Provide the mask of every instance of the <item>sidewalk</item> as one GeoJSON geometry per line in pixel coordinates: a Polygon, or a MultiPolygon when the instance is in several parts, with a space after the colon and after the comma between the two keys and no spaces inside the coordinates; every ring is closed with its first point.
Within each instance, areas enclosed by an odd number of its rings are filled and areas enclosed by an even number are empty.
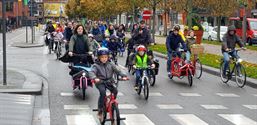
{"type": "MultiPolygon", "coordinates": [[[[245,51],[241,51],[239,52],[239,56],[244,60],[250,63],[252,63],[257,64],[257,51],[247,50],[245,51]]],[[[201,44],[204,46],[206,54],[207,53],[219,55],[222,55],[221,50],[221,46],[208,44],[201,44]]],[[[155,40],[157,44],[165,44],[166,40],[166,37],[157,37],[156,35],[155,40]]]]}
{"type": "Polygon", "coordinates": [[[34,104],[34,96],[28,95],[9,94],[4,94],[0,93],[0,124],[3,125],[31,125],[32,121],[33,112],[34,104]]]}
{"type": "MultiPolygon", "coordinates": [[[[37,94],[41,94],[43,82],[41,77],[34,73],[29,71],[20,69],[12,68],[8,68],[7,71],[7,85],[3,85],[3,78],[2,72],[0,72],[0,93],[16,93],[37,94]]],[[[0,70],[1,71],[2,71],[2,67],[1,65],[0,70]]]]}

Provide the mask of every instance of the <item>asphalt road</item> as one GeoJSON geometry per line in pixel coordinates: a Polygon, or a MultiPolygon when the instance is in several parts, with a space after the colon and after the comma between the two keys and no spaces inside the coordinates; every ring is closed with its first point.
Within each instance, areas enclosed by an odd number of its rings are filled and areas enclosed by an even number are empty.
{"type": "MultiPolygon", "coordinates": [[[[157,77],[157,81],[156,86],[150,88],[150,96],[148,100],[144,100],[142,94],[141,96],[137,95],[133,88],[134,81],[134,76],[129,75],[131,81],[121,82],[119,88],[118,87],[120,93],[118,97],[119,106],[122,116],[127,119],[121,123],[125,125],[257,125],[257,90],[246,85],[244,88],[238,88],[234,82],[229,82],[229,86],[222,83],[219,77],[204,73],[200,80],[195,79],[192,88],[187,83],[187,79],[185,78],[181,80],[177,78],[171,81],[168,77],[165,69],[166,65],[166,61],[160,58],[160,71],[157,77]]],[[[72,92],[71,79],[68,73],[69,73],[68,65],[56,60],[54,54],[48,56],[46,47],[36,48],[30,48],[22,49],[8,46],[7,48],[8,66],[21,68],[33,71],[46,78],[48,85],[50,113],[51,125],[94,125],[99,124],[97,119],[96,112],[92,112],[92,109],[96,108],[99,94],[97,89],[95,87],[87,89],[87,93],[86,100],[82,100],[79,92],[72,92]]],[[[15,40],[25,39],[23,35],[20,35],[23,31],[7,35],[9,35],[8,45],[15,40]]],[[[125,56],[119,59],[119,64],[124,65],[125,56]]],[[[120,67],[125,71],[124,67],[120,67]]],[[[2,49],[2,43],[0,46],[2,49]]],[[[2,63],[2,57],[0,60],[2,63]]]]}

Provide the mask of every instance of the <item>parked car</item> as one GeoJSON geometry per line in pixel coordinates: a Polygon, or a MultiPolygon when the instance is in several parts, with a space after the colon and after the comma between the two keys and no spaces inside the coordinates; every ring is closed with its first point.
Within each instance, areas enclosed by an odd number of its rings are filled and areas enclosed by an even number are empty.
{"type": "MultiPolygon", "coordinates": [[[[208,40],[213,41],[214,40],[218,40],[217,37],[218,28],[216,25],[210,32],[209,37],[208,35],[208,40]]],[[[222,41],[223,36],[227,33],[227,28],[229,27],[225,26],[221,26],[220,29],[220,40],[222,41]]]]}
{"type": "MultiPolygon", "coordinates": [[[[246,41],[249,45],[256,44],[257,44],[257,19],[255,18],[247,18],[247,31],[246,29],[247,33],[246,31],[247,41],[246,41]]],[[[240,18],[236,17],[233,17],[229,18],[229,19],[231,26],[232,24],[235,25],[236,29],[237,36],[238,34],[242,39],[242,20],[240,18]]]]}
{"type": "Polygon", "coordinates": [[[208,40],[209,37],[211,32],[212,31],[214,27],[210,26],[206,25],[208,26],[203,26],[204,30],[203,37],[202,38],[206,40],[208,40]]]}

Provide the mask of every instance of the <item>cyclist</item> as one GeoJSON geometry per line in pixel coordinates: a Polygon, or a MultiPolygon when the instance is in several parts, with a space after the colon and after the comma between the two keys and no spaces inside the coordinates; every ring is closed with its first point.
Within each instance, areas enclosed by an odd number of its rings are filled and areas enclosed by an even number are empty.
{"type": "MultiPolygon", "coordinates": [[[[92,51],[89,46],[88,38],[86,34],[86,32],[83,26],[84,25],[77,25],[77,26],[74,31],[74,35],[71,38],[69,45],[69,53],[67,53],[71,56],[73,56],[74,52],[76,54],[85,54],[87,53],[92,54],[92,51]]],[[[82,61],[80,57],[74,57],[73,60],[74,65],[82,62],[82,63],[87,64],[91,64],[94,62],[91,62],[92,60],[84,58],[82,61]]]]}
{"type": "Polygon", "coordinates": [[[137,53],[133,60],[133,68],[134,68],[137,70],[135,71],[136,75],[136,82],[134,86],[135,90],[139,89],[138,88],[138,86],[142,72],[142,70],[140,69],[136,69],[139,68],[147,68],[150,64],[153,69],[155,65],[154,65],[152,61],[148,56],[146,52],[148,50],[144,47],[146,46],[141,45],[139,46],[138,46],[136,50],[137,52],[137,53]]]}
{"type": "Polygon", "coordinates": [[[89,41],[89,45],[92,50],[94,54],[95,55],[98,48],[100,48],[100,44],[94,39],[94,35],[93,34],[89,34],[88,37],[89,41]]]}
{"type": "Polygon", "coordinates": [[[108,35],[106,36],[116,35],[116,31],[115,30],[113,24],[109,24],[109,26],[105,31],[105,36],[108,35]]]}
{"type": "Polygon", "coordinates": [[[103,119],[101,114],[102,114],[104,106],[104,100],[106,96],[106,89],[108,89],[113,93],[116,99],[118,91],[116,87],[113,86],[114,81],[113,76],[114,73],[118,74],[119,76],[123,77],[124,80],[128,79],[126,75],[119,70],[114,64],[108,61],[109,55],[109,50],[106,48],[100,47],[102,48],[99,48],[97,53],[98,57],[98,61],[94,64],[92,68],[92,72],[93,72],[91,77],[95,80],[96,86],[99,91],[100,95],[98,102],[98,115],[99,119],[103,119]],[[110,83],[108,83],[108,87],[106,87],[106,85],[101,82],[103,81],[110,81],[110,83]]]}
{"type": "Polygon", "coordinates": [[[65,48],[67,52],[68,50],[69,42],[72,35],[73,35],[73,30],[72,32],[73,28],[72,23],[70,22],[68,22],[68,26],[65,28],[64,32],[64,36],[65,48]]]}
{"type": "Polygon", "coordinates": [[[222,52],[224,59],[225,64],[224,67],[223,75],[226,76],[226,70],[228,69],[229,65],[229,59],[230,61],[229,55],[235,58],[239,58],[239,57],[236,52],[235,49],[237,43],[244,51],[246,49],[241,41],[239,37],[239,36],[236,35],[236,29],[234,25],[232,25],[228,27],[228,31],[227,32],[223,37],[222,48],[222,52]]]}
{"type": "Polygon", "coordinates": [[[102,41],[101,46],[102,47],[108,48],[108,44],[110,41],[110,36],[109,35],[105,35],[105,39],[102,41]]]}
{"type": "Polygon", "coordinates": [[[179,51],[180,47],[180,44],[182,44],[182,46],[185,52],[187,51],[186,45],[185,44],[182,38],[179,34],[180,27],[179,26],[175,26],[172,33],[169,34],[169,36],[167,36],[166,41],[166,46],[168,54],[167,67],[168,76],[170,76],[171,72],[170,74],[171,66],[172,56],[174,56],[174,54],[175,54],[180,57],[181,57],[181,52],[179,51]]]}
{"type": "Polygon", "coordinates": [[[134,35],[131,37],[135,40],[135,44],[137,44],[144,45],[147,49],[148,44],[149,45],[151,41],[150,33],[148,29],[147,31],[145,24],[145,21],[142,20],[140,23],[140,25],[138,29],[134,35]]]}
{"type": "Polygon", "coordinates": [[[110,42],[107,43],[107,46],[110,52],[112,52],[112,58],[116,58],[119,46],[119,42],[118,44],[117,39],[115,35],[112,35],[110,38],[110,42]]]}
{"type": "Polygon", "coordinates": [[[196,38],[193,30],[190,30],[187,36],[186,37],[186,43],[188,50],[186,53],[186,63],[190,63],[191,52],[190,49],[192,45],[196,43],[196,38]]]}

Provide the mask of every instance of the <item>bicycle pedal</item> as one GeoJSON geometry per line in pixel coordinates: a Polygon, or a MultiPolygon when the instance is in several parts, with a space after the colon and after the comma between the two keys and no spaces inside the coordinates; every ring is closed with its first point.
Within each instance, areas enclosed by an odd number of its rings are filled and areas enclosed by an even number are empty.
{"type": "Polygon", "coordinates": [[[98,111],[98,109],[94,109],[91,111],[95,111],[93,112],[98,111]]]}

